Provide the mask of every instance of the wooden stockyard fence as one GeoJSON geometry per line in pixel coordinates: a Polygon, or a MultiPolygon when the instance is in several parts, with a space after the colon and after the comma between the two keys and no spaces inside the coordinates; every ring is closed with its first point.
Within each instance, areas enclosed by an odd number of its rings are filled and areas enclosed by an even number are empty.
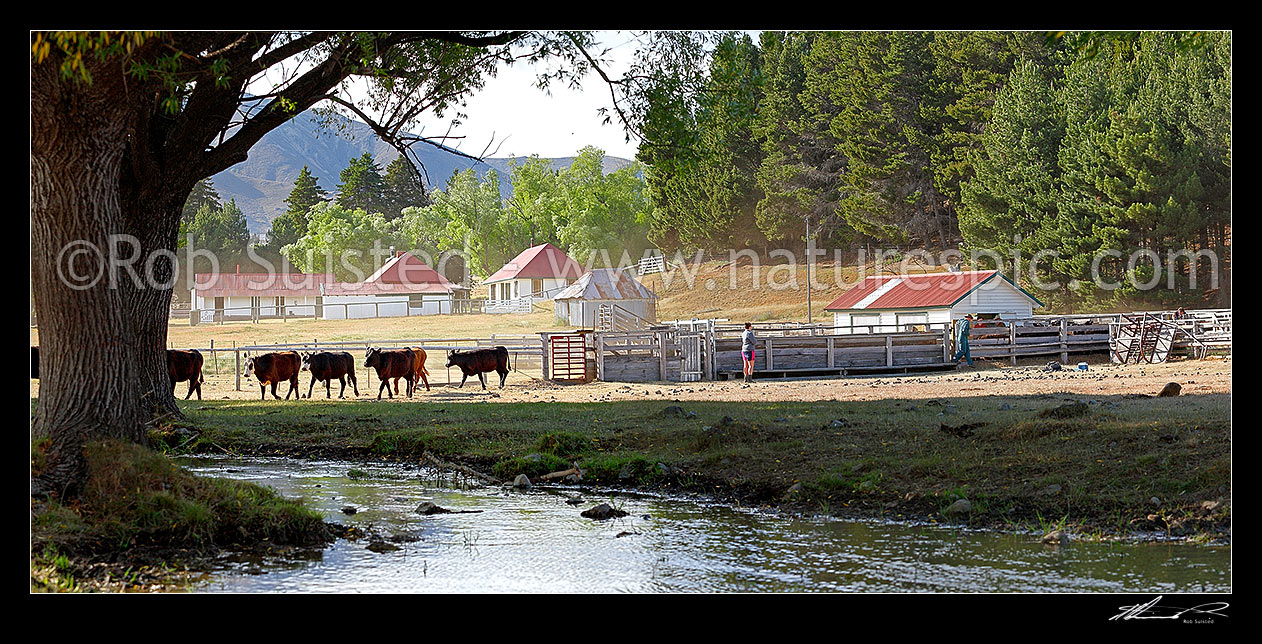
{"type": "MultiPolygon", "coordinates": [[[[766,377],[892,373],[950,368],[957,348],[953,327],[945,323],[909,324],[899,332],[869,333],[868,327],[755,323],[755,374],[766,377]]],[[[613,381],[696,381],[739,377],[743,372],[741,352],[743,325],[709,320],[677,321],[629,329],[614,316],[607,316],[608,328],[596,330],[594,348],[598,379],[613,381]]],[[[970,331],[970,354],[975,359],[1001,359],[1015,365],[1020,358],[1054,358],[1065,364],[1086,354],[1107,353],[1114,349],[1117,324],[1128,316],[1116,314],[1087,314],[975,321],[970,331]]],[[[1207,346],[1230,349],[1230,311],[1190,311],[1186,319],[1170,323],[1189,330],[1187,340],[1173,342],[1174,349],[1185,348],[1192,357],[1203,357],[1207,346]],[[1190,339],[1194,328],[1201,340],[1190,339]]],[[[1158,315],[1174,316],[1170,311],[1158,315]]]]}
{"type": "MultiPolygon", "coordinates": [[[[680,320],[659,324],[610,310],[602,319],[607,327],[580,331],[551,331],[525,335],[493,335],[489,338],[465,338],[295,343],[199,348],[210,357],[206,369],[220,370],[219,355],[231,353],[240,391],[241,356],[244,352],[343,350],[359,357],[370,346],[388,349],[423,347],[429,354],[426,367],[434,374],[444,369],[450,350],[502,346],[509,349],[511,369],[537,378],[581,383],[593,379],[628,382],[720,380],[739,377],[743,373],[741,355],[743,325],[720,320],[680,320]]],[[[982,320],[971,326],[970,351],[974,359],[1001,359],[1016,364],[1019,358],[1055,357],[1062,363],[1087,353],[1108,353],[1118,363],[1118,352],[1140,353],[1141,340],[1126,340],[1126,328],[1139,324],[1165,330],[1169,339],[1160,355],[1149,354],[1149,362],[1180,351],[1193,358],[1230,350],[1231,310],[1202,310],[1177,319],[1172,312],[1125,314],[1045,316],[1007,320],[982,320]]],[[[765,377],[780,377],[904,372],[952,368],[955,349],[954,329],[946,323],[908,324],[899,332],[869,334],[866,326],[841,327],[821,325],[755,323],[755,374],[765,377]]],[[[446,383],[458,381],[447,368],[446,383]]]]}

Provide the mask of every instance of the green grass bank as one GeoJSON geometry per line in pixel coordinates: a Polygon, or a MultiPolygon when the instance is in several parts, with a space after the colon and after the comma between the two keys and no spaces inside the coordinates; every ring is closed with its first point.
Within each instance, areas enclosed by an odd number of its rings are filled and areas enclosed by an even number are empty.
{"type": "Polygon", "coordinates": [[[1230,394],[1169,397],[1036,395],[832,402],[674,402],[661,400],[590,403],[303,401],[210,401],[186,404],[187,423],[166,429],[165,445],[172,451],[421,462],[424,454],[506,480],[523,473],[533,478],[577,464],[584,471],[582,484],[700,493],[724,501],[835,515],[949,521],[990,528],[1045,529],[1056,524],[1089,535],[1163,534],[1201,540],[1229,537],[1231,480],[1230,394]],[[942,514],[960,498],[969,501],[967,513],[942,514]]]}

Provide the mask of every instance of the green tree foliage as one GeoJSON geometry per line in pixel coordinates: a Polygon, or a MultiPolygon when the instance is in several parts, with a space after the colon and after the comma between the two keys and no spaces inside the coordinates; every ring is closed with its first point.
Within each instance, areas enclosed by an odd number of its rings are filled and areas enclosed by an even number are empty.
{"type": "Polygon", "coordinates": [[[762,84],[762,64],[759,50],[747,35],[723,34],[717,41],[709,58],[707,77],[689,106],[679,106],[677,97],[658,91],[650,95],[649,119],[672,141],[658,140],[647,149],[642,146],[639,158],[649,167],[646,171],[657,213],[653,220],[652,238],[659,242],[673,240],[680,245],[712,249],[761,245],[766,241],[756,225],[755,210],[762,195],[755,178],[764,154],[753,134],[762,84]],[[663,112],[682,109],[685,116],[677,116],[673,123],[657,116],[663,112]],[[680,128],[696,133],[682,141],[676,134],[680,128]]]}
{"type": "MultiPolygon", "coordinates": [[[[818,77],[808,86],[808,61],[814,36],[808,33],[788,33],[764,32],[761,39],[764,65],[764,93],[756,123],[755,136],[762,141],[764,156],[757,178],[764,196],[757,206],[756,215],[758,227],[769,240],[785,243],[804,239],[807,219],[812,224],[812,237],[839,241],[850,237],[853,231],[837,213],[840,181],[846,158],[838,152],[838,143],[828,127],[836,110],[818,77]]],[[[812,69],[810,73],[819,74],[821,69],[812,69]]]]}
{"type": "MultiPolygon", "coordinates": [[[[1066,105],[1066,137],[1059,154],[1064,180],[1054,237],[1062,254],[1054,264],[1059,273],[1075,281],[1069,285],[1081,301],[1118,306],[1144,291],[1137,284],[1168,284],[1172,277],[1164,272],[1170,265],[1147,258],[1131,259],[1137,252],[1155,253],[1162,261],[1173,252],[1208,243],[1210,232],[1230,211],[1230,192],[1221,188],[1230,172],[1221,130],[1211,124],[1230,119],[1222,104],[1213,118],[1198,110],[1213,84],[1229,77],[1230,68],[1209,63],[1217,58],[1179,48],[1179,39],[1169,34],[1147,33],[1138,39],[1111,41],[1091,55],[1079,54],[1067,67],[1064,94],[1066,105]],[[1096,264],[1106,284],[1116,284],[1118,288],[1102,288],[1091,279],[1096,264]],[[1122,256],[1096,261],[1107,252],[1122,256]],[[1209,126],[1204,130],[1194,125],[1198,119],[1209,126]]],[[[1225,38],[1215,45],[1229,46],[1225,38]]]]}
{"type": "MultiPolygon", "coordinates": [[[[1059,149],[1064,138],[1065,122],[1059,99],[1048,74],[1054,72],[1032,62],[1024,62],[1015,68],[995,101],[992,124],[979,138],[979,150],[965,158],[973,176],[961,184],[961,206],[959,210],[959,228],[967,248],[995,250],[1005,260],[1013,258],[1017,251],[1026,258],[1057,240],[1045,234],[1055,219],[1060,198],[1060,170],[1057,162],[1059,149]]],[[[1009,261],[1002,266],[1011,275],[1014,267],[1009,261]]]]}
{"type": "Polygon", "coordinates": [[[993,251],[1006,271],[1042,250],[1039,274],[1062,285],[1048,300],[1060,305],[1122,306],[1144,291],[1128,284],[1113,291],[1093,285],[1093,266],[1100,251],[1122,252],[1123,260],[1105,259],[1100,275],[1104,281],[1176,284],[1169,297],[1186,303],[1195,271],[1198,293],[1208,288],[1209,250],[1218,255],[1219,287],[1226,287],[1230,264],[1230,34],[1206,32],[1029,33],[763,32],[757,45],[727,33],[716,37],[658,36],[656,66],[639,68],[629,104],[645,138],[639,153],[652,203],[651,238],[665,249],[738,247],[731,229],[748,230],[747,199],[756,200],[753,223],[766,239],[786,245],[802,242],[807,220],[823,242],[993,251]],[[1146,260],[1127,268],[1127,258],[1136,251],[1159,253],[1163,267],[1146,260]],[[1185,255],[1174,263],[1165,260],[1171,252],[1185,255]]]}
{"type": "Polygon", "coordinates": [[[338,194],[336,200],[339,206],[345,209],[361,209],[369,212],[384,213],[388,210],[387,189],[385,181],[381,174],[381,168],[375,161],[372,154],[366,152],[361,156],[353,159],[340,175],[341,182],[337,189],[338,194]]]}
{"type": "Polygon", "coordinates": [[[415,247],[435,254],[450,250],[460,251],[469,263],[469,270],[479,276],[484,277],[499,269],[508,260],[524,249],[502,202],[497,173],[489,172],[486,181],[480,181],[475,169],[454,172],[445,189],[433,191],[432,203],[423,207],[411,207],[404,210],[399,226],[409,242],[415,247]]]}
{"type": "Polygon", "coordinates": [[[643,182],[637,175],[641,166],[635,164],[607,174],[603,172],[604,150],[589,146],[582,149],[572,164],[557,175],[556,202],[560,203],[554,214],[557,244],[584,265],[594,252],[596,264],[618,265],[624,255],[632,261],[638,260],[644,250],[650,247],[647,236],[652,207],[643,190],[643,182]]]}
{"type": "Polygon", "coordinates": [[[384,179],[383,206],[383,213],[390,219],[395,219],[401,216],[403,209],[414,206],[423,206],[429,203],[423,180],[418,172],[404,157],[400,156],[386,166],[384,179]]]}
{"type": "Polygon", "coordinates": [[[285,246],[293,243],[306,234],[310,218],[309,212],[312,207],[327,200],[326,192],[318,185],[317,180],[305,165],[294,182],[294,187],[285,201],[288,205],[287,210],[272,221],[268,238],[268,249],[278,252],[285,246]]]}
{"type": "Polygon", "coordinates": [[[194,215],[186,230],[191,236],[191,244],[194,249],[207,251],[215,255],[222,270],[226,269],[229,263],[239,261],[245,254],[247,246],[251,240],[244,215],[233,199],[217,208],[210,203],[204,203],[194,215]]]}
{"type": "Polygon", "coordinates": [[[189,222],[203,206],[208,205],[216,209],[221,207],[221,197],[214,188],[212,180],[208,178],[197,182],[185,203],[182,215],[182,221],[189,222]]]}
{"type": "Polygon", "coordinates": [[[347,209],[337,203],[323,202],[309,209],[310,220],[306,233],[293,243],[283,247],[282,252],[289,261],[304,272],[332,273],[340,280],[358,282],[369,276],[388,259],[391,245],[399,249],[408,249],[406,236],[402,233],[398,221],[389,221],[380,213],[370,213],[362,209],[347,209]]]}

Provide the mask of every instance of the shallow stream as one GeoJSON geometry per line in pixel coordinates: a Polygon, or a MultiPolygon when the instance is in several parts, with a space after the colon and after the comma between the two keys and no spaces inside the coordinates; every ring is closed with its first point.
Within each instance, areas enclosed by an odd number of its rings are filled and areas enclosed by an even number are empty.
{"type": "Polygon", "coordinates": [[[370,551],[369,540],[339,540],[322,551],[265,560],[226,556],[195,590],[202,592],[1117,592],[1231,592],[1231,546],[1075,541],[1063,547],[1043,546],[1036,536],[903,523],[792,518],[693,500],[586,490],[471,488],[418,467],[262,458],[184,457],[180,463],[197,474],[241,479],[271,486],[287,497],[300,497],[329,521],[369,528],[399,550],[370,551]],[[603,501],[630,513],[625,518],[597,521],[581,517],[580,512],[603,501]],[[481,512],[422,516],[413,511],[424,500],[446,508],[481,512]],[[582,493],[584,504],[568,505],[567,497],[582,493]],[[349,478],[352,468],[367,472],[367,478],[349,478]],[[352,516],[341,512],[348,505],[358,509],[352,516]]]}

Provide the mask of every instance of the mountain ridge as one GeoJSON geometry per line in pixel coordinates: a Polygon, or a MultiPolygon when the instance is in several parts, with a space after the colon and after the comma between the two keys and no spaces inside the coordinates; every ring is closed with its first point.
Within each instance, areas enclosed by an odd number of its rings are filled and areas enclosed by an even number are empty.
{"type": "MultiPolygon", "coordinates": [[[[245,215],[250,233],[255,234],[267,232],[273,219],[286,210],[285,202],[302,167],[307,166],[321,188],[331,195],[335,192],[342,171],[352,159],[369,151],[382,169],[399,156],[398,151],[378,138],[368,125],[345,117],[335,124],[337,132],[321,124],[319,118],[310,112],[304,112],[268,133],[250,150],[248,159],[211,177],[214,186],[223,201],[234,199],[245,215]]],[[[428,190],[442,189],[454,172],[475,168],[481,177],[493,171],[500,175],[501,192],[506,197],[512,194],[508,168],[512,160],[525,157],[488,158],[478,161],[443,147],[423,145],[414,148],[423,166],[423,176],[428,190]]],[[[609,173],[631,164],[631,160],[605,156],[603,172],[609,173]]],[[[575,156],[548,158],[557,171],[569,167],[575,156]]]]}

